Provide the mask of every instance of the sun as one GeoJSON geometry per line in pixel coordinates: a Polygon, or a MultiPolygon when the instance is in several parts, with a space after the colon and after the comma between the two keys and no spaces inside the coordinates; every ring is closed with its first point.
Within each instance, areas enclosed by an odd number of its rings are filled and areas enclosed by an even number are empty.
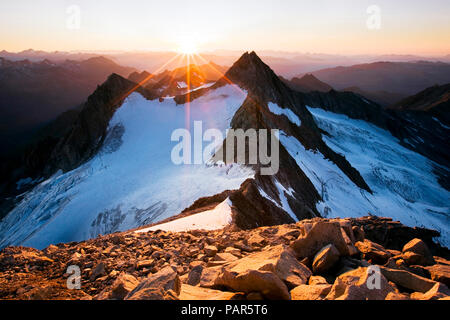
{"type": "Polygon", "coordinates": [[[182,41],[184,42],[180,43],[178,51],[183,54],[187,55],[191,55],[197,53],[197,48],[196,44],[192,41],[182,41]]]}
{"type": "Polygon", "coordinates": [[[177,40],[178,47],[177,51],[182,54],[186,55],[190,55],[197,54],[198,52],[198,46],[199,40],[198,42],[198,37],[193,35],[184,35],[180,37],[179,36],[177,40]]]}

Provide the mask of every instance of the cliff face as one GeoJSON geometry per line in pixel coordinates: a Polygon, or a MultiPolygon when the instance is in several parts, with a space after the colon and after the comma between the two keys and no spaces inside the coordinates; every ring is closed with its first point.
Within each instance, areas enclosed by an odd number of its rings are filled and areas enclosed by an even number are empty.
{"type": "Polygon", "coordinates": [[[410,228],[386,218],[365,217],[357,219],[319,219],[305,220],[294,224],[258,228],[246,231],[238,230],[236,226],[214,231],[197,230],[177,233],[161,231],[117,233],[83,242],[52,245],[42,251],[20,247],[9,247],[0,251],[0,299],[128,299],[132,300],[177,299],[185,300],[276,299],[310,300],[423,299],[441,299],[449,296],[450,270],[449,251],[431,242],[435,232],[424,229],[410,228]],[[374,271],[379,277],[380,289],[370,289],[367,285],[374,271]],[[79,279],[79,289],[69,290],[67,284],[77,285],[79,279]],[[73,278],[74,270],[80,270],[80,278],[73,278]]]}

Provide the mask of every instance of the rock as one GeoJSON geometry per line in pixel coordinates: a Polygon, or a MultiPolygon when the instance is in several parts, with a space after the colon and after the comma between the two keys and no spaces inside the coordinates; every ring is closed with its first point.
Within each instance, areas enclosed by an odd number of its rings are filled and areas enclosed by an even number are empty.
{"type": "Polygon", "coordinates": [[[105,268],[105,264],[102,262],[101,262],[96,265],[96,266],[92,271],[90,278],[90,281],[95,281],[97,278],[108,275],[107,274],[105,268]]]}
{"type": "Polygon", "coordinates": [[[349,257],[341,257],[336,265],[335,270],[337,270],[336,275],[340,275],[358,268],[361,267],[368,267],[371,265],[365,260],[360,260],[349,257]]]}
{"type": "Polygon", "coordinates": [[[254,292],[259,292],[269,299],[288,299],[290,298],[287,286],[294,287],[306,283],[311,274],[309,269],[297,261],[294,256],[287,247],[280,245],[267,250],[255,253],[231,263],[224,267],[222,274],[216,279],[216,285],[222,285],[231,289],[247,293],[254,292]]]}
{"type": "Polygon", "coordinates": [[[433,262],[424,256],[421,255],[410,251],[409,251],[402,254],[402,258],[408,266],[409,265],[419,265],[424,266],[431,265],[434,263],[433,262]]]}
{"type": "Polygon", "coordinates": [[[289,300],[290,298],[287,286],[273,273],[269,271],[249,270],[242,272],[235,272],[235,273],[226,271],[217,279],[216,284],[225,286],[237,291],[250,292],[260,292],[266,299],[279,300],[289,300]]]}
{"type": "Polygon", "coordinates": [[[219,261],[230,262],[238,260],[238,257],[237,257],[230,253],[218,253],[214,256],[213,261],[219,261]]]}
{"type": "Polygon", "coordinates": [[[365,239],[365,236],[363,228],[356,226],[352,226],[352,230],[355,238],[355,242],[362,241],[365,239]]]}
{"type": "Polygon", "coordinates": [[[349,240],[349,244],[352,244],[356,242],[355,237],[353,230],[353,228],[350,220],[346,219],[336,219],[339,223],[342,229],[345,233],[345,236],[347,236],[349,240]]]}
{"type": "Polygon", "coordinates": [[[419,292],[415,292],[411,294],[411,298],[417,300],[438,300],[450,296],[450,291],[447,286],[441,283],[436,283],[431,289],[424,293],[419,292]]]}
{"type": "Polygon", "coordinates": [[[311,285],[324,284],[328,284],[327,280],[324,277],[315,275],[316,276],[311,276],[309,279],[308,284],[311,285]]]}
{"type": "Polygon", "coordinates": [[[436,256],[432,257],[434,258],[437,264],[445,265],[450,266],[450,261],[443,258],[441,257],[436,256]]]}
{"type": "Polygon", "coordinates": [[[149,268],[153,266],[154,266],[155,262],[153,259],[148,259],[150,260],[144,260],[138,261],[136,265],[137,269],[149,268]]]}
{"type": "Polygon", "coordinates": [[[224,251],[225,253],[229,253],[239,258],[240,257],[242,256],[241,251],[239,249],[232,247],[227,247],[224,251]]]}
{"type": "Polygon", "coordinates": [[[255,301],[260,301],[264,300],[264,298],[261,293],[257,292],[251,292],[246,295],[246,300],[255,301]]]}
{"type": "Polygon", "coordinates": [[[305,229],[302,235],[295,241],[291,245],[291,246],[299,258],[310,257],[312,258],[316,253],[326,245],[333,244],[337,249],[341,255],[345,256],[351,253],[347,245],[346,240],[343,236],[344,231],[341,228],[339,223],[326,221],[318,221],[311,224],[305,224],[305,229]]]}
{"type": "Polygon", "coordinates": [[[121,274],[113,283],[110,288],[106,288],[95,298],[98,300],[122,300],[135,288],[136,288],[139,282],[134,276],[127,274],[121,274]]]}
{"type": "Polygon", "coordinates": [[[214,288],[215,286],[216,280],[219,276],[221,273],[222,267],[218,266],[220,267],[212,267],[204,268],[201,274],[200,281],[198,285],[201,287],[210,288],[214,288]]]}
{"type": "Polygon", "coordinates": [[[181,287],[181,292],[179,296],[179,300],[239,300],[244,298],[246,296],[242,293],[238,293],[222,291],[210,289],[184,284],[181,287]]]}
{"type": "Polygon", "coordinates": [[[406,263],[413,265],[413,264],[420,265],[432,265],[436,263],[427,245],[422,240],[415,238],[407,243],[402,249],[403,257],[406,263]]]}
{"type": "Polygon", "coordinates": [[[191,269],[188,275],[186,283],[189,285],[194,286],[198,285],[200,282],[201,277],[203,269],[204,269],[203,265],[199,264],[198,264],[191,269]]]}
{"type": "Polygon", "coordinates": [[[385,277],[380,273],[377,274],[372,271],[376,270],[365,267],[360,267],[360,268],[350,271],[339,276],[334,283],[330,292],[325,299],[330,300],[384,300],[390,292],[394,292],[394,288],[392,288],[385,277]]]}
{"type": "Polygon", "coordinates": [[[24,294],[24,297],[28,300],[48,300],[52,297],[50,297],[50,292],[51,288],[45,287],[36,287],[38,288],[34,288],[24,294]]]}
{"type": "Polygon", "coordinates": [[[357,248],[363,255],[364,259],[368,260],[375,264],[380,264],[382,265],[386,263],[391,256],[391,253],[390,253],[380,245],[364,238],[364,241],[360,241],[355,244],[357,248]]]}
{"type": "Polygon", "coordinates": [[[137,292],[131,296],[130,297],[126,296],[125,300],[179,300],[179,298],[177,294],[172,290],[167,290],[167,291],[161,288],[143,288],[143,289],[137,292]]]}
{"type": "Polygon", "coordinates": [[[169,266],[164,268],[160,271],[150,276],[144,280],[134,289],[126,296],[125,300],[172,300],[177,299],[180,293],[181,289],[181,282],[177,273],[173,269],[173,268],[169,266]]]}
{"type": "Polygon", "coordinates": [[[329,244],[323,248],[318,252],[314,258],[312,265],[312,269],[315,274],[321,274],[326,272],[332,268],[339,259],[340,255],[339,252],[333,244],[329,244]]]}
{"type": "Polygon", "coordinates": [[[395,292],[391,292],[386,296],[385,300],[411,300],[409,296],[408,295],[395,292]]]}
{"type": "Polygon", "coordinates": [[[247,240],[248,245],[249,245],[253,247],[260,247],[264,246],[267,242],[262,236],[255,232],[253,232],[247,240]]]}
{"type": "Polygon", "coordinates": [[[436,281],[441,282],[450,287],[450,265],[436,264],[437,265],[430,266],[425,268],[430,274],[432,280],[436,281]]]}
{"type": "Polygon", "coordinates": [[[316,285],[301,285],[297,287],[290,291],[292,301],[293,300],[323,300],[327,296],[333,286],[329,284],[318,284],[316,285]]]}
{"type": "Polygon", "coordinates": [[[218,251],[217,247],[213,246],[205,246],[204,251],[205,255],[209,257],[211,257],[215,256],[218,251]]]}
{"type": "Polygon", "coordinates": [[[430,290],[436,283],[436,282],[429,279],[424,278],[412,273],[405,270],[400,270],[392,269],[384,267],[380,267],[381,273],[390,281],[394,282],[395,284],[410,290],[424,293],[430,290]]]}

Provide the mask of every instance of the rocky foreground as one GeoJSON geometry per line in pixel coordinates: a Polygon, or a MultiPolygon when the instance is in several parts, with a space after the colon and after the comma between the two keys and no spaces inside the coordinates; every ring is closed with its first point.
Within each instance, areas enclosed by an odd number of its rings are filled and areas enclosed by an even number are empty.
{"type": "Polygon", "coordinates": [[[266,227],[243,231],[230,228],[218,231],[195,231],[176,233],[160,231],[144,233],[127,232],[103,236],[84,242],[52,245],[42,251],[20,247],[7,247],[0,252],[0,299],[95,299],[138,300],[142,299],[223,300],[237,299],[242,300],[277,299],[308,300],[363,300],[368,299],[407,300],[411,299],[422,300],[450,299],[450,271],[449,250],[436,245],[432,240],[437,234],[430,230],[406,227],[387,218],[366,217],[357,219],[320,219],[304,220],[295,224],[266,227]],[[67,283],[73,283],[74,278],[68,266],[78,266],[81,273],[80,289],[68,289],[67,283]]]}

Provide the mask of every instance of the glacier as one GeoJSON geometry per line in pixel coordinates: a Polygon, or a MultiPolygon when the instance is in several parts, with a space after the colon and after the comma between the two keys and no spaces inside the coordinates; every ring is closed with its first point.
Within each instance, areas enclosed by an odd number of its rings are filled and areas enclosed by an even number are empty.
{"type": "Polygon", "coordinates": [[[204,129],[214,128],[221,130],[224,136],[233,116],[245,100],[247,93],[231,84],[211,91],[203,96],[185,105],[177,105],[173,99],[155,100],[149,101],[138,93],[132,93],[115,113],[109,124],[108,131],[102,149],[90,160],[81,166],[64,174],[60,172],[30,190],[18,204],[0,223],[0,248],[10,245],[21,245],[34,247],[40,249],[55,243],[85,240],[103,234],[126,230],[157,222],[179,213],[200,197],[212,196],[225,190],[238,189],[244,180],[254,177],[254,171],[250,168],[235,164],[225,165],[174,165],[171,160],[171,151],[176,143],[171,141],[171,134],[175,129],[184,128],[188,122],[191,129],[194,121],[202,121],[204,129]]]}
{"type": "Polygon", "coordinates": [[[373,192],[373,194],[357,187],[335,164],[327,159],[318,151],[305,149],[297,139],[280,131],[280,141],[314,185],[323,200],[315,206],[324,218],[365,216],[369,213],[379,216],[390,217],[412,227],[417,226],[433,229],[440,232],[441,236],[436,240],[449,248],[450,243],[450,210],[449,205],[450,193],[440,186],[433,172],[433,162],[419,154],[401,146],[399,141],[388,132],[370,123],[360,120],[351,119],[344,115],[334,113],[318,108],[308,107],[318,126],[330,135],[323,135],[323,139],[329,147],[346,158],[354,168],[358,170],[373,192]]]}

